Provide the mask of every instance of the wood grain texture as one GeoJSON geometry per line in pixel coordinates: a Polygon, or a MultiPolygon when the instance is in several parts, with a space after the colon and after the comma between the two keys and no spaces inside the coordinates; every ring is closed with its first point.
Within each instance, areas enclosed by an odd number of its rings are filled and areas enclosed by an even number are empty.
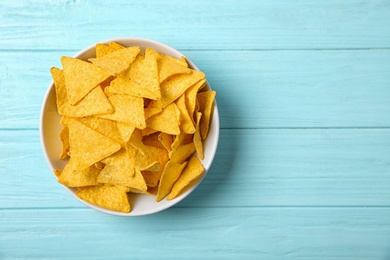
{"type": "MultiPolygon", "coordinates": [[[[390,127],[390,94],[388,90],[390,83],[390,50],[359,50],[357,51],[189,51],[184,51],[185,55],[194,61],[206,74],[211,87],[216,90],[222,128],[329,127],[390,127]]],[[[38,128],[39,116],[42,101],[51,80],[49,69],[53,66],[61,66],[59,58],[63,55],[74,55],[74,51],[22,52],[0,52],[0,91],[3,100],[0,104],[1,115],[0,120],[0,128],[38,128]]]]}
{"type": "Polygon", "coordinates": [[[390,26],[390,2],[386,0],[272,1],[221,1],[156,1],[22,0],[18,1],[0,0],[0,259],[309,259],[390,259],[390,26]],[[80,50],[99,41],[122,36],[137,36],[158,40],[180,50],[204,71],[212,88],[216,90],[221,123],[221,132],[218,151],[211,169],[202,183],[192,194],[172,208],[156,214],[142,217],[123,218],[102,214],[86,207],[68,194],[58,183],[46,164],[40,145],[38,126],[41,103],[51,79],[49,69],[53,66],[60,66],[61,55],[72,56],[80,50]]]}
{"type": "Polygon", "coordinates": [[[314,209],[300,208],[236,208],[196,208],[174,209],[145,217],[125,218],[110,216],[84,209],[60,210],[18,210],[0,211],[0,255],[1,259],[22,258],[103,259],[121,258],[142,259],[166,259],[326,259],[388,259],[390,255],[388,244],[390,240],[389,208],[318,208],[314,209]]]}
{"type": "MultiPolygon", "coordinates": [[[[390,206],[390,177],[389,173],[390,157],[390,129],[343,129],[308,129],[266,129],[260,130],[238,129],[238,130],[221,130],[220,143],[215,160],[208,174],[196,191],[178,205],[180,207],[217,207],[304,206],[390,206]]],[[[0,208],[50,208],[85,207],[61,188],[45,162],[40,148],[38,131],[1,131],[0,142],[0,186],[0,208]]]]}
{"type": "Polygon", "coordinates": [[[223,0],[213,1],[143,1],[142,3],[122,0],[113,2],[101,1],[49,1],[33,2],[25,0],[17,1],[7,0],[0,3],[1,21],[0,49],[81,49],[98,41],[120,36],[137,36],[159,40],[180,49],[301,49],[390,48],[390,28],[386,26],[390,12],[390,4],[387,0],[364,1],[319,1],[303,0],[291,2],[287,0],[279,1],[227,1],[223,0]]]}

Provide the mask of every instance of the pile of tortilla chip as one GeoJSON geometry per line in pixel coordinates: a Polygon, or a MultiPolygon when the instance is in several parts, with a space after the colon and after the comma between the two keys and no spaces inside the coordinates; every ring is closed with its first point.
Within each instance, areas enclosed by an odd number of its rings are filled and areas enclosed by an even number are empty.
{"type": "Polygon", "coordinates": [[[185,58],[178,59],[158,53],[149,47],[143,52],[139,46],[126,47],[114,42],[107,44],[96,44],[96,57],[87,61],[65,56],[61,57],[62,69],[52,67],[51,72],[55,86],[58,113],[62,116],[60,123],[63,127],[60,136],[62,146],[61,159],[68,160],[64,169],[54,170],[59,182],[64,185],[77,189],[76,196],[88,202],[110,210],[125,212],[131,212],[129,197],[133,193],[156,195],[156,202],[166,198],[171,201],[196,182],[204,174],[204,169],[199,159],[204,159],[203,142],[208,134],[216,92],[209,90],[206,86],[205,73],[189,68],[185,58]]]}

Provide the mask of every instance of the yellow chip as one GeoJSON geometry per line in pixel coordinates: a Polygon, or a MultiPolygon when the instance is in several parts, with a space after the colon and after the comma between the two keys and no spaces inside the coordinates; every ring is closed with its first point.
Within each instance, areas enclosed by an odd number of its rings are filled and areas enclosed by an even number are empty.
{"type": "Polygon", "coordinates": [[[99,175],[100,170],[93,166],[88,167],[82,170],[78,170],[74,168],[74,162],[73,158],[70,158],[70,160],[62,171],[57,181],[64,185],[70,187],[80,187],[87,186],[98,185],[97,179],[98,173],[99,175]]]}
{"type": "Polygon", "coordinates": [[[76,194],[79,198],[92,204],[108,209],[121,212],[128,213],[131,209],[127,194],[128,189],[127,188],[115,185],[101,185],[97,186],[94,186],[79,188],[76,194]]]}
{"type": "Polygon", "coordinates": [[[173,103],[164,108],[162,112],[149,118],[146,122],[146,126],[157,131],[161,131],[161,132],[174,135],[178,135],[180,132],[180,112],[175,103],[173,103]]]}
{"type": "Polygon", "coordinates": [[[191,117],[187,109],[185,99],[185,95],[183,94],[177,99],[176,103],[179,109],[180,113],[180,126],[181,132],[188,133],[186,134],[191,134],[195,133],[195,127],[191,117]]]}
{"type": "MultiPolygon", "coordinates": [[[[127,149],[122,149],[117,152],[103,159],[102,162],[106,165],[105,169],[108,165],[115,167],[116,168],[118,172],[122,172],[124,176],[128,176],[130,177],[134,176],[135,167],[134,164],[127,151],[127,149]]],[[[114,184],[120,184],[122,183],[111,183],[114,184]]],[[[127,186],[123,184],[122,184],[124,186],[127,186]]]]}
{"type": "Polygon", "coordinates": [[[214,100],[216,93],[215,91],[207,91],[205,92],[201,92],[197,94],[197,96],[199,104],[199,110],[202,114],[202,116],[200,120],[200,129],[201,135],[203,140],[206,139],[209,130],[210,120],[213,108],[214,100]]]}
{"type": "Polygon", "coordinates": [[[68,156],[70,146],[69,143],[69,130],[67,126],[64,126],[61,131],[60,134],[60,139],[62,143],[62,150],[59,156],[60,159],[66,159],[68,156]]]}
{"type": "Polygon", "coordinates": [[[71,157],[73,160],[74,166],[73,168],[80,171],[109,156],[117,151],[121,148],[120,144],[113,141],[109,138],[101,134],[81,123],[73,119],[68,126],[69,130],[69,137],[71,153],[71,157]]]}
{"type": "Polygon", "coordinates": [[[115,50],[119,50],[123,48],[127,48],[126,47],[116,42],[110,42],[108,46],[109,46],[110,50],[115,51],[115,50]]]}
{"type": "Polygon", "coordinates": [[[197,94],[199,90],[206,86],[206,80],[204,79],[202,80],[201,80],[189,88],[185,93],[186,105],[189,116],[190,116],[193,123],[196,124],[194,117],[196,108],[197,100],[197,94]]]}
{"type": "Polygon", "coordinates": [[[186,188],[190,187],[194,180],[195,181],[201,177],[204,172],[204,168],[200,161],[199,160],[195,155],[193,155],[188,162],[187,166],[186,167],[172,188],[171,192],[168,197],[169,198],[166,199],[171,200],[175,198],[183,192],[186,188]]]}
{"type": "Polygon", "coordinates": [[[117,121],[117,126],[123,141],[126,143],[127,142],[128,142],[131,136],[135,129],[135,127],[130,124],[117,121]]]}
{"type": "Polygon", "coordinates": [[[181,145],[171,151],[170,150],[169,156],[170,160],[178,163],[182,163],[185,161],[196,151],[195,146],[193,142],[187,144],[181,145]]]}
{"type": "Polygon", "coordinates": [[[173,135],[168,134],[164,133],[159,133],[158,138],[158,139],[161,143],[167,150],[167,151],[171,151],[173,149],[171,148],[173,141],[173,135]]]}
{"type": "Polygon", "coordinates": [[[61,113],[59,110],[59,114],[71,117],[83,117],[95,115],[110,114],[114,111],[113,107],[105,95],[103,91],[100,86],[98,86],[92,90],[83,98],[76,105],[72,105],[67,101],[61,108],[61,113]]]}
{"type": "Polygon", "coordinates": [[[141,49],[137,46],[133,46],[135,47],[130,47],[121,49],[107,54],[101,57],[95,58],[90,58],[89,61],[96,65],[105,69],[111,73],[111,75],[117,75],[124,71],[128,69],[135,59],[139,53],[141,49]]]}
{"type": "Polygon", "coordinates": [[[106,165],[105,167],[100,173],[97,180],[100,183],[112,184],[119,185],[144,191],[148,190],[144,179],[140,171],[136,170],[135,171],[135,175],[131,176],[125,172],[112,165],[106,165]]]}
{"type": "Polygon", "coordinates": [[[104,44],[99,43],[95,45],[96,53],[96,57],[98,58],[115,51],[125,48],[125,47],[121,45],[114,42],[110,42],[108,46],[104,44]]]}
{"type": "Polygon", "coordinates": [[[162,83],[160,87],[161,91],[161,99],[158,101],[161,107],[165,107],[170,104],[174,101],[193,85],[199,81],[205,78],[205,74],[203,72],[192,70],[190,74],[181,74],[170,77],[170,78],[162,83]]]}
{"type": "Polygon", "coordinates": [[[61,107],[66,103],[68,99],[66,90],[65,81],[63,70],[61,70],[55,67],[54,67],[52,68],[51,68],[50,72],[52,76],[55,87],[56,93],[56,99],[57,109],[60,115],[63,115],[61,107]]]}
{"type": "Polygon", "coordinates": [[[161,201],[164,197],[168,195],[177,179],[178,179],[184,168],[187,164],[187,162],[185,162],[181,164],[171,161],[169,161],[166,165],[162,174],[158,189],[156,200],[157,202],[161,201]]]}
{"type": "Polygon", "coordinates": [[[140,55],[138,55],[137,59],[133,62],[129,70],[119,75],[111,84],[106,90],[110,93],[118,93],[127,94],[140,97],[148,98],[153,100],[160,99],[161,95],[158,75],[158,71],[156,57],[157,59],[155,52],[151,49],[146,49],[144,57],[140,55]]]}
{"type": "Polygon", "coordinates": [[[162,134],[158,132],[153,134],[152,134],[145,137],[144,136],[142,142],[146,145],[153,146],[161,149],[165,149],[164,145],[160,142],[159,137],[160,134],[162,134]]]}
{"type": "Polygon", "coordinates": [[[173,150],[180,146],[181,145],[187,144],[193,141],[193,135],[187,134],[183,132],[180,133],[180,134],[176,136],[172,144],[171,145],[171,149],[173,150]]]}
{"type": "Polygon", "coordinates": [[[124,146],[124,142],[123,141],[117,125],[117,122],[111,120],[98,117],[90,116],[92,117],[86,117],[81,120],[81,122],[90,128],[111,139],[115,142],[119,143],[123,146],[124,146]]]}
{"type": "Polygon", "coordinates": [[[61,59],[64,75],[67,94],[68,99],[71,105],[75,105],[93,89],[108,78],[111,76],[108,71],[93,64],[82,60],[70,57],[63,56],[61,59]]]}
{"type": "Polygon", "coordinates": [[[146,184],[149,187],[157,187],[159,183],[159,179],[158,175],[151,171],[141,171],[141,175],[142,174],[146,184]]]}
{"type": "Polygon", "coordinates": [[[143,137],[141,132],[139,129],[135,129],[132,134],[130,139],[128,143],[129,144],[139,151],[142,155],[146,155],[147,151],[148,152],[147,148],[143,142],[143,137]]]}
{"type": "Polygon", "coordinates": [[[163,56],[158,60],[159,80],[160,83],[164,81],[168,78],[173,75],[180,74],[187,74],[191,73],[191,69],[190,69],[186,66],[184,66],[169,56],[163,56]]]}
{"type": "Polygon", "coordinates": [[[196,131],[193,137],[194,144],[196,149],[196,151],[198,154],[199,158],[203,160],[204,158],[203,144],[202,141],[200,129],[200,121],[203,115],[201,114],[203,113],[198,112],[197,115],[197,120],[196,131]]]}
{"type": "Polygon", "coordinates": [[[116,95],[110,95],[108,98],[110,102],[114,107],[114,111],[112,114],[102,115],[98,116],[100,117],[126,123],[131,125],[137,128],[142,129],[146,127],[145,120],[144,111],[143,98],[127,95],[114,94],[116,95]]]}

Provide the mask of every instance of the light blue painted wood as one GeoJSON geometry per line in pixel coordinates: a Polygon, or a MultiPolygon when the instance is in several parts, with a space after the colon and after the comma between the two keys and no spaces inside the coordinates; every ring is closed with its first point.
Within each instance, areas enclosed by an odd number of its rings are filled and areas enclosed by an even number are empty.
{"type": "Polygon", "coordinates": [[[390,259],[390,131],[390,26],[390,2],[385,0],[277,1],[126,1],[6,1],[0,1],[0,259],[32,259],[85,258],[108,259],[128,258],[143,259],[382,259],[390,259]],[[151,216],[132,218],[121,218],[105,215],[87,208],[72,198],[56,183],[43,158],[39,141],[38,128],[40,105],[50,80],[49,68],[60,65],[60,55],[72,55],[79,50],[100,40],[120,36],[136,36],[156,39],[179,49],[205,71],[212,87],[216,90],[221,119],[221,139],[215,162],[206,178],[196,191],[173,208],[151,216]]]}
{"type": "Polygon", "coordinates": [[[18,210],[0,211],[0,255],[2,259],[15,258],[35,258],[110,259],[114,258],[149,259],[213,259],[337,259],[389,259],[390,227],[388,217],[390,213],[390,208],[318,208],[314,210],[310,208],[195,208],[175,209],[144,217],[124,218],[105,215],[89,210],[18,210]]]}
{"type": "MultiPolygon", "coordinates": [[[[311,127],[390,127],[390,88],[390,50],[359,50],[357,51],[188,51],[184,51],[185,55],[192,59],[206,74],[212,88],[216,90],[222,128],[311,127]]],[[[60,55],[74,55],[74,51],[36,52],[0,52],[0,84],[5,87],[0,88],[0,96],[4,97],[0,105],[1,115],[0,128],[38,128],[39,112],[44,95],[51,81],[49,70],[52,66],[60,66],[60,55]]]]}
{"type": "Polygon", "coordinates": [[[206,1],[144,1],[140,2],[126,1],[47,1],[33,2],[25,0],[17,1],[7,0],[0,3],[1,20],[0,49],[81,49],[100,40],[121,36],[139,36],[159,40],[180,49],[263,49],[374,48],[390,48],[390,29],[387,25],[390,14],[390,3],[385,0],[363,1],[340,1],[336,0],[322,1],[301,0],[292,2],[287,0],[279,1],[234,1],[230,0],[206,1]]]}

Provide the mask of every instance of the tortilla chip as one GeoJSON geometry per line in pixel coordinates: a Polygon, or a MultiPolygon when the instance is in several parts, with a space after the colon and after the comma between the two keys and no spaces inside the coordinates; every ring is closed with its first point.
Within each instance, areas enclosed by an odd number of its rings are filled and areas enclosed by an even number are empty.
{"type": "Polygon", "coordinates": [[[165,148],[161,142],[160,143],[159,137],[160,133],[159,132],[152,134],[145,137],[144,136],[142,142],[146,145],[153,146],[161,149],[165,149],[165,148]]]}
{"type": "Polygon", "coordinates": [[[81,122],[90,128],[109,138],[113,140],[114,142],[119,143],[123,146],[124,146],[124,141],[123,141],[117,125],[117,122],[111,120],[98,117],[90,116],[92,117],[87,117],[83,118],[81,122]]]}
{"type": "Polygon", "coordinates": [[[181,132],[188,133],[186,134],[191,134],[195,133],[196,130],[193,122],[191,117],[188,112],[186,105],[185,99],[185,95],[181,95],[177,100],[176,102],[178,109],[179,107],[180,115],[180,126],[181,132]]]}
{"type": "Polygon", "coordinates": [[[173,161],[177,163],[182,163],[188,159],[191,155],[193,155],[196,150],[193,142],[187,144],[181,145],[174,149],[169,153],[169,157],[171,161],[173,161]]]}
{"type": "Polygon", "coordinates": [[[127,95],[114,94],[116,95],[110,95],[108,98],[110,102],[114,107],[114,111],[112,114],[102,115],[98,116],[100,117],[126,123],[131,125],[137,128],[142,129],[146,127],[145,120],[144,111],[143,98],[127,95]]]}
{"type": "Polygon", "coordinates": [[[207,80],[203,79],[201,80],[189,88],[185,93],[186,105],[188,113],[194,125],[196,124],[195,120],[194,118],[196,109],[197,101],[197,94],[199,90],[206,86],[206,81],[207,80]]]}
{"type": "MultiPolygon", "coordinates": [[[[128,176],[130,177],[134,176],[134,171],[135,167],[132,159],[128,153],[127,149],[122,149],[117,152],[103,159],[102,162],[107,166],[103,167],[105,168],[109,165],[115,167],[118,171],[123,173],[124,176],[128,176]]],[[[110,183],[113,184],[119,184],[124,186],[128,186],[120,183],[110,183]]]]}
{"type": "Polygon", "coordinates": [[[127,195],[127,188],[122,187],[115,185],[101,185],[97,186],[93,186],[80,188],[75,194],[81,199],[92,204],[108,209],[121,212],[128,213],[131,209],[129,201],[127,195]]]}
{"type": "Polygon", "coordinates": [[[68,101],[63,104],[61,108],[61,112],[59,114],[71,117],[83,117],[95,115],[109,114],[114,111],[113,107],[105,95],[103,91],[100,86],[98,86],[92,90],[83,98],[75,105],[71,105],[68,101]]]}
{"type": "Polygon", "coordinates": [[[201,163],[198,158],[194,155],[193,155],[188,162],[187,166],[186,167],[172,188],[171,192],[168,197],[169,198],[166,199],[171,200],[175,198],[181,194],[185,189],[189,187],[189,185],[193,183],[192,182],[200,177],[205,171],[202,164],[201,163]]]}
{"type": "Polygon", "coordinates": [[[71,158],[73,159],[74,167],[72,167],[78,171],[80,171],[109,156],[117,151],[121,148],[120,144],[113,141],[109,138],[101,134],[81,123],[73,119],[69,125],[69,138],[71,150],[71,158]]]}
{"type": "Polygon", "coordinates": [[[201,92],[197,94],[197,96],[199,104],[199,110],[202,114],[202,116],[200,120],[200,129],[201,135],[203,140],[205,140],[208,134],[211,116],[213,110],[214,100],[216,95],[216,91],[207,91],[205,92],[201,92]]]}
{"type": "Polygon", "coordinates": [[[200,122],[202,115],[203,117],[202,113],[198,112],[197,115],[197,120],[196,131],[193,137],[193,139],[197,154],[198,154],[199,158],[203,160],[204,158],[204,153],[203,146],[200,129],[200,122]]]}
{"type": "Polygon", "coordinates": [[[166,165],[162,174],[157,193],[156,200],[158,202],[168,195],[172,188],[172,187],[180,175],[187,164],[187,162],[185,162],[181,164],[171,161],[169,161],[166,165]]]}
{"type": "Polygon", "coordinates": [[[180,112],[175,103],[173,103],[169,105],[159,114],[153,116],[147,120],[146,121],[146,126],[149,128],[169,134],[178,135],[180,132],[180,112]]]}
{"type": "Polygon", "coordinates": [[[93,64],[79,59],[70,57],[62,56],[61,59],[64,75],[67,94],[68,99],[71,105],[75,105],[93,89],[110,76],[108,71],[93,64]]]}
{"type": "Polygon", "coordinates": [[[192,70],[191,74],[179,74],[171,77],[162,83],[160,87],[161,91],[161,98],[162,99],[158,100],[160,107],[165,107],[170,104],[174,101],[193,85],[199,81],[205,78],[205,74],[203,72],[192,70]]]}
{"type": "Polygon", "coordinates": [[[120,134],[122,138],[122,139],[125,143],[128,142],[131,136],[135,129],[135,127],[130,124],[117,121],[117,126],[120,134]]]}
{"type": "Polygon", "coordinates": [[[159,179],[158,175],[151,171],[141,171],[141,175],[142,174],[146,184],[149,187],[157,187],[159,183],[159,179]]]}
{"type": "Polygon", "coordinates": [[[173,75],[180,74],[187,74],[191,73],[191,69],[190,69],[186,66],[184,66],[179,62],[173,59],[169,56],[162,56],[158,61],[159,81],[161,83],[171,76],[173,75]]]}
{"type": "Polygon", "coordinates": [[[107,89],[108,93],[114,93],[127,94],[139,97],[148,98],[154,100],[161,98],[160,86],[158,76],[158,71],[156,57],[155,52],[151,49],[147,48],[144,56],[138,55],[137,59],[131,65],[130,69],[119,75],[116,79],[112,81],[111,85],[107,89]]]}
{"type": "Polygon", "coordinates": [[[61,70],[55,67],[52,67],[50,71],[50,72],[52,76],[55,87],[56,93],[56,99],[57,109],[60,115],[64,114],[63,113],[61,108],[67,101],[68,100],[67,95],[63,70],[61,70]]]}
{"type": "Polygon", "coordinates": [[[159,133],[158,138],[158,139],[164,147],[165,148],[166,148],[168,152],[172,150],[171,145],[172,147],[173,139],[173,135],[168,134],[164,133],[159,133]]]}
{"type": "Polygon", "coordinates": [[[70,160],[62,171],[57,181],[64,185],[70,187],[79,187],[96,185],[100,184],[97,181],[97,177],[100,171],[100,170],[95,167],[96,166],[91,166],[79,171],[75,167],[73,158],[70,158],[70,160]]]}
{"type": "Polygon", "coordinates": [[[117,75],[128,69],[135,59],[140,52],[140,48],[137,46],[132,46],[134,47],[123,48],[119,50],[112,52],[108,53],[102,57],[94,58],[89,59],[92,63],[109,71],[111,75],[117,75]]]}
{"type": "Polygon", "coordinates": [[[63,127],[60,133],[60,138],[62,145],[62,150],[59,156],[60,159],[66,159],[68,156],[69,151],[70,147],[69,142],[69,130],[67,126],[66,126],[64,127],[63,127]]]}

